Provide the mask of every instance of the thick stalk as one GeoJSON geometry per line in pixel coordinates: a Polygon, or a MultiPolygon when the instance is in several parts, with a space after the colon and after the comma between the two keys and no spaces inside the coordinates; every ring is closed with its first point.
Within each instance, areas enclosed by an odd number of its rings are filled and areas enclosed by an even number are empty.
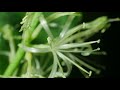
{"type": "Polygon", "coordinates": [[[11,76],[14,72],[22,59],[23,58],[25,53],[23,49],[19,48],[16,54],[14,60],[13,58],[13,62],[9,65],[4,74],[4,76],[11,76]]]}
{"type": "MultiPolygon", "coordinates": [[[[11,76],[17,68],[20,63],[20,62],[24,56],[25,55],[25,51],[19,47],[15,56],[15,57],[9,65],[4,73],[4,76],[11,76]]],[[[38,17],[42,14],[39,12],[35,13],[34,14],[31,24],[30,22],[30,27],[31,27],[29,31],[29,33],[31,35],[28,35],[28,33],[25,32],[28,32],[28,30],[26,30],[23,32],[27,35],[25,36],[27,38],[23,38],[22,43],[25,43],[27,44],[31,42],[30,38],[32,34],[36,27],[36,26],[39,22],[38,17]],[[27,42],[25,42],[25,41],[26,41],[27,42]]]]}

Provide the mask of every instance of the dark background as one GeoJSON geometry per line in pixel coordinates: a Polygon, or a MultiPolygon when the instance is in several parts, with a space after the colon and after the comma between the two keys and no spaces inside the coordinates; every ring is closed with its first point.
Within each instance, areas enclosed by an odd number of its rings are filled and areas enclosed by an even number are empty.
{"type": "MultiPolygon", "coordinates": [[[[119,55],[120,57],[120,51],[119,53],[120,49],[120,43],[119,45],[120,41],[120,22],[113,22],[111,26],[111,28],[109,28],[108,32],[107,30],[103,37],[104,43],[103,41],[104,45],[104,49],[107,51],[108,55],[106,61],[106,66],[108,67],[106,73],[105,72],[105,77],[119,77],[120,75],[120,59],[119,55]]],[[[116,17],[120,17],[120,13],[112,12],[110,13],[106,13],[109,17],[113,18],[116,17]]]]}
{"type": "MultiPolygon", "coordinates": [[[[101,42],[101,46],[100,48],[105,51],[107,52],[107,56],[101,56],[97,62],[99,63],[99,62],[105,66],[106,67],[105,71],[104,69],[100,75],[92,76],[95,77],[104,77],[108,78],[109,77],[116,78],[117,76],[117,79],[120,75],[120,43],[119,45],[120,39],[120,22],[113,22],[112,21],[111,26],[105,33],[100,36],[102,37],[100,37],[102,41],[101,42]]],[[[85,12],[84,15],[84,17],[86,21],[90,21],[100,16],[108,16],[110,18],[115,18],[120,17],[120,12],[85,12]]],[[[75,73],[70,76],[72,77],[79,77],[78,71],[79,72],[74,66],[74,68],[72,72],[75,73]]]]}

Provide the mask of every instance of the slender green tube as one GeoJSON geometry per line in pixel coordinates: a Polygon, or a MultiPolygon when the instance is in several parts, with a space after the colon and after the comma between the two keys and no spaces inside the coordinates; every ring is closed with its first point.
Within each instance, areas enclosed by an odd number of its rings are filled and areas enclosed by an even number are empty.
{"type": "Polygon", "coordinates": [[[4,74],[4,76],[11,76],[14,72],[17,67],[22,59],[24,57],[25,53],[23,49],[19,48],[16,54],[14,60],[13,58],[14,63],[12,62],[8,67],[4,74]]]}

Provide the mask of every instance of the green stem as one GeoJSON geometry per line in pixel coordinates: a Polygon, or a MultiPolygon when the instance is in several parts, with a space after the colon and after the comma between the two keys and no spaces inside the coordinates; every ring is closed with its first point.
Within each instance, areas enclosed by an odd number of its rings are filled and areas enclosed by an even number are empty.
{"type": "MultiPolygon", "coordinates": [[[[14,72],[22,59],[24,56],[25,55],[25,51],[19,47],[15,56],[15,58],[13,59],[13,62],[10,63],[7,69],[6,69],[6,71],[4,72],[4,76],[11,76],[14,72]]],[[[34,15],[32,20],[31,23],[29,23],[31,27],[30,30],[29,29],[24,31],[23,33],[25,35],[25,37],[23,37],[22,43],[25,43],[27,44],[31,42],[31,36],[33,32],[36,27],[36,26],[38,24],[39,21],[38,18],[40,16],[41,13],[40,12],[34,13],[34,15]],[[31,34],[29,35],[29,34],[31,34]],[[29,30],[29,31],[28,31],[29,30]]],[[[27,23],[27,22],[26,22],[27,23]]]]}
{"type": "Polygon", "coordinates": [[[11,54],[10,52],[10,59],[9,57],[10,62],[11,62],[15,55],[15,44],[13,39],[12,37],[9,41],[10,50],[11,54]]]}
{"type": "Polygon", "coordinates": [[[4,74],[4,76],[11,76],[14,72],[17,67],[22,59],[25,53],[23,49],[19,48],[16,54],[14,60],[13,58],[13,62],[9,65],[4,74]]]}

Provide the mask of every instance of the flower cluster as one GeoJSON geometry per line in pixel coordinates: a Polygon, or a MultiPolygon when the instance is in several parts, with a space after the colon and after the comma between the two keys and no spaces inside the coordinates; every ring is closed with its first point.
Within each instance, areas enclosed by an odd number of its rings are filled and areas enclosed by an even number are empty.
{"type": "MultiPolygon", "coordinates": [[[[37,19],[38,19],[40,24],[37,26],[40,28],[35,29],[33,33],[32,34],[32,39],[35,39],[36,35],[37,35],[44,29],[48,36],[46,39],[47,39],[47,43],[45,44],[31,44],[27,45],[23,43],[19,44],[19,47],[26,51],[27,55],[26,54],[26,58],[28,54],[28,58],[25,59],[28,61],[28,66],[27,73],[22,76],[26,76],[30,77],[32,76],[27,74],[31,73],[29,74],[33,73],[33,77],[35,75],[37,75],[41,77],[49,77],[47,78],[61,77],[65,78],[66,77],[71,73],[73,65],[77,67],[85,77],[90,77],[93,71],[97,73],[100,73],[100,70],[97,69],[86,63],[74,55],[73,53],[78,53],[84,56],[88,56],[92,53],[96,51],[100,50],[100,48],[94,49],[92,48],[92,44],[99,43],[100,43],[100,40],[85,42],[85,40],[86,40],[97,32],[105,30],[108,25],[109,25],[108,20],[108,19],[106,16],[100,17],[96,19],[93,21],[85,23],[84,21],[81,25],[77,25],[71,28],[71,25],[75,17],[81,16],[81,13],[71,12],[56,12],[45,18],[44,14],[42,12],[40,15],[37,19]],[[66,16],[67,15],[68,16],[66,22],[65,20],[65,24],[63,25],[59,34],[57,37],[54,36],[52,32],[52,28],[59,27],[61,26],[56,24],[54,20],[58,19],[58,18],[66,16]],[[34,59],[36,63],[36,65],[33,69],[31,65],[32,59],[34,59]],[[34,55],[36,55],[41,56],[39,55],[43,55],[44,53],[44,59],[43,57],[39,59],[34,55]],[[83,66],[89,69],[89,71],[84,68],[83,67],[83,66]],[[37,71],[35,72],[32,71],[37,71]],[[51,54],[52,52],[52,56],[51,54]]],[[[24,20],[23,26],[25,27],[26,23],[28,20],[22,19],[24,20]]],[[[41,40],[41,39],[42,38],[38,39],[41,40]]]]}

